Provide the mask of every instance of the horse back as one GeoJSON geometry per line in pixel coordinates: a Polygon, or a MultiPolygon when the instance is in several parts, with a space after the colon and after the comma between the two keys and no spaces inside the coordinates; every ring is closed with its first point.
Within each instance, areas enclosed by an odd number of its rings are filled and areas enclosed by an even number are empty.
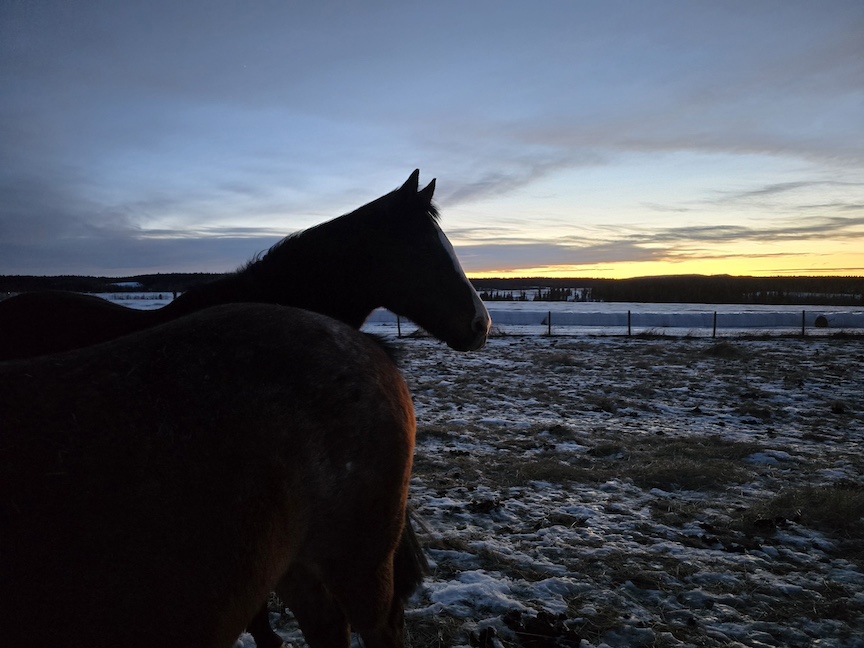
{"type": "Polygon", "coordinates": [[[0,360],[4,360],[38,356],[87,346],[115,338],[159,322],[156,312],[142,311],[124,307],[92,295],[62,291],[41,291],[19,294],[0,302],[0,360]]]}
{"type": "Polygon", "coordinates": [[[11,631],[19,645],[45,645],[60,638],[66,645],[152,645],[165,637],[194,646],[230,646],[292,561],[338,570],[349,556],[360,555],[373,562],[392,558],[402,530],[414,439],[413,409],[404,379],[385,352],[363,334],[321,315],[277,306],[238,304],[214,308],[98,346],[63,354],[0,364],[0,601],[0,626],[11,631]]]}

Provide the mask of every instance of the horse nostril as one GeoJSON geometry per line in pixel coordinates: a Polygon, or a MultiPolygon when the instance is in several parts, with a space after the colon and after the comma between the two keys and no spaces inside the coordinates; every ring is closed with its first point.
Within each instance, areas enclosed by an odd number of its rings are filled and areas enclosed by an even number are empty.
{"type": "Polygon", "coordinates": [[[490,327],[490,321],[484,317],[478,316],[473,320],[472,324],[472,328],[473,332],[478,333],[486,334],[490,327]]]}

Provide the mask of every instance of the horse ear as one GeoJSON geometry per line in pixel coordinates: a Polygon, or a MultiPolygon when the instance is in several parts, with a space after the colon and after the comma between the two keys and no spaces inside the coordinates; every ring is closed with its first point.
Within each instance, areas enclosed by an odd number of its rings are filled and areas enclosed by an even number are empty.
{"type": "Polygon", "coordinates": [[[424,189],[419,192],[419,195],[423,201],[427,203],[431,203],[435,188],[436,183],[436,179],[433,179],[424,189]]]}
{"type": "Polygon", "coordinates": [[[416,193],[418,189],[419,179],[419,169],[415,169],[415,171],[409,176],[408,180],[404,183],[400,189],[400,191],[405,192],[409,192],[412,194],[416,193]]]}

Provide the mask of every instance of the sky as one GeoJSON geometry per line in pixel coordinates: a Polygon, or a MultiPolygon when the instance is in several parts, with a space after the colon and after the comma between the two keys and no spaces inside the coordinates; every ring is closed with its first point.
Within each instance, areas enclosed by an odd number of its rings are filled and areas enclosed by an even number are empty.
{"type": "Polygon", "coordinates": [[[676,274],[788,275],[864,275],[864,1],[779,0],[525,1],[352,2],[273,0],[226,1],[0,0],[0,274],[131,276],[149,272],[230,272],[286,235],[353,210],[402,184],[419,167],[422,185],[434,178],[444,228],[469,276],[625,277],[676,274]]]}

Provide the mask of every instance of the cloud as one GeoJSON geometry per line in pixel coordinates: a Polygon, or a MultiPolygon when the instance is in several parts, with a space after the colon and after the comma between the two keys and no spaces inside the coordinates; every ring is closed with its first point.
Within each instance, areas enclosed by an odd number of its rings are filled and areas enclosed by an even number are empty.
{"type": "Polygon", "coordinates": [[[108,232],[118,233],[132,230],[131,225],[123,214],[106,212],[104,206],[81,195],[73,178],[59,174],[46,173],[40,176],[19,175],[0,177],[0,238],[6,242],[34,242],[45,239],[60,239],[103,235],[108,232]]]}
{"type": "Polygon", "coordinates": [[[112,276],[161,271],[226,271],[234,269],[257,252],[268,248],[288,232],[275,232],[273,228],[235,225],[203,227],[195,230],[185,227],[170,229],[144,229],[139,224],[142,214],[156,210],[177,199],[151,197],[144,202],[114,205],[82,196],[82,184],[73,171],[61,169],[45,169],[41,175],[7,173],[0,183],[0,274],[103,274],[112,276]]]}
{"type": "Polygon", "coordinates": [[[864,183],[856,182],[828,181],[822,180],[802,180],[770,184],[745,191],[721,191],[721,196],[716,202],[732,202],[765,197],[783,196],[801,191],[806,191],[830,188],[859,188],[864,187],[864,183]]]}
{"type": "Polygon", "coordinates": [[[821,217],[797,220],[777,225],[759,227],[753,226],[731,225],[688,226],[667,228],[657,231],[644,231],[629,234],[627,238],[652,244],[717,243],[770,242],[804,240],[844,240],[864,238],[864,215],[855,217],[821,217]]]}
{"type": "Polygon", "coordinates": [[[663,251],[647,248],[629,241],[619,241],[590,245],[574,246],[555,242],[513,243],[503,243],[484,245],[456,245],[457,254],[463,267],[467,272],[502,271],[512,268],[533,268],[563,266],[573,266],[640,261],[654,261],[661,260],[666,256],[663,251]]]}
{"type": "Polygon", "coordinates": [[[278,237],[142,238],[118,237],[63,239],[41,241],[37,244],[11,244],[0,240],[0,274],[17,275],[70,274],[79,275],[120,276],[160,272],[228,272],[236,269],[259,252],[267,249],[278,241],[278,237]]]}
{"type": "Polygon", "coordinates": [[[659,203],[642,202],[641,205],[647,209],[658,212],[675,213],[688,213],[696,211],[694,207],[677,206],[658,204],[659,203]]]}
{"type": "Polygon", "coordinates": [[[776,195],[818,186],[836,186],[844,183],[818,181],[796,181],[794,182],[776,183],[743,192],[737,192],[730,194],[729,199],[734,200],[776,195]]]}

